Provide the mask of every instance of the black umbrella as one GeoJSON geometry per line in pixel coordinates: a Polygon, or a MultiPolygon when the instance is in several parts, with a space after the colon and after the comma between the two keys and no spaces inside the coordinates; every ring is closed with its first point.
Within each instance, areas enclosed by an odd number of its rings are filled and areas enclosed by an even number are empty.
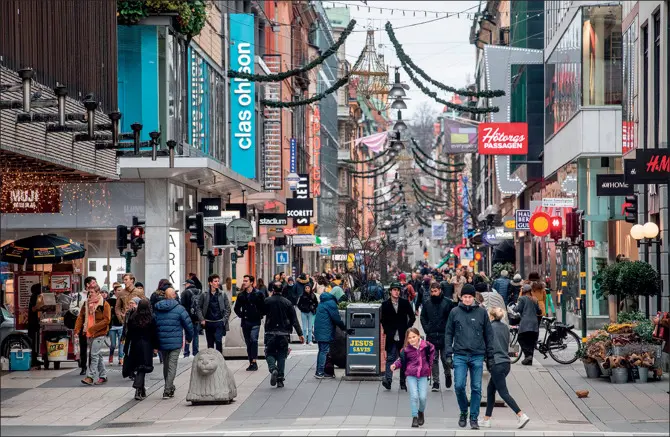
{"type": "Polygon", "coordinates": [[[80,259],[85,256],[85,250],[81,244],[70,239],[52,234],[44,235],[42,234],[29,237],[15,241],[2,247],[0,255],[0,261],[15,264],[23,264],[27,261],[28,264],[56,264],[65,261],[80,259]]]}

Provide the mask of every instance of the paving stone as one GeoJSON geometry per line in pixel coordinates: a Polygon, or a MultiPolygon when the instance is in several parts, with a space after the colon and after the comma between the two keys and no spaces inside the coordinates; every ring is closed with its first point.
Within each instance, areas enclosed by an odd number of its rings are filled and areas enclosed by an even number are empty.
{"type": "MultiPolygon", "coordinates": [[[[397,431],[394,429],[374,429],[376,430],[371,430],[367,432],[366,436],[396,436],[397,431]]],[[[403,432],[402,435],[407,435],[407,434],[403,432]]]]}

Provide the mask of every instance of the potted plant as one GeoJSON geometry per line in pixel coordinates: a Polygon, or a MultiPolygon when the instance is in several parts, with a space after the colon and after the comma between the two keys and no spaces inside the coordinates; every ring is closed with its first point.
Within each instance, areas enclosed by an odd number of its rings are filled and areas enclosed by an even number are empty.
{"type": "Polygon", "coordinates": [[[629,378],[629,370],[630,364],[625,356],[618,356],[614,355],[606,358],[603,365],[606,369],[611,369],[611,374],[610,379],[612,383],[617,384],[627,383],[629,378]]]}
{"type": "Polygon", "coordinates": [[[661,292],[661,280],[660,275],[649,263],[641,261],[623,262],[618,278],[621,287],[627,290],[627,295],[636,299],[640,296],[655,296],[661,292]]]}
{"type": "Polygon", "coordinates": [[[601,374],[601,369],[599,363],[605,360],[608,354],[609,349],[611,346],[611,341],[607,332],[603,330],[599,330],[594,333],[589,335],[584,345],[578,350],[577,355],[582,361],[586,372],[587,378],[598,378],[601,374]]]}
{"type": "Polygon", "coordinates": [[[649,369],[653,366],[654,362],[654,358],[650,352],[644,352],[640,354],[631,354],[629,361],[630,361],[631,366],[637,368],[637,372],[633,374],[637,373],[637,378],[634,378],[634,382],[639,383],[645,383],[648,381],[649,369]]]}
{"type": "Polygon", "coordinates": [[[600,367],[596,359],[588,356],[587,352],[585,347],[581,347],[577,352],[577,357],[581,360],[584,365],[585,370],[587,378],[597,378],[601,375],[600,367]]]}

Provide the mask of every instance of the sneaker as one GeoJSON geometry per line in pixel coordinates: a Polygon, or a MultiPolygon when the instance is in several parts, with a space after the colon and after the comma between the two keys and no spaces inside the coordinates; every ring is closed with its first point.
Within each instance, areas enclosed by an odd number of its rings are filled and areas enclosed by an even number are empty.
{"type": "Polygon", "coordinates": [[[110,355],[108,361],[109,365],[113,365],[113,355],[110,355]]]}
{"type": "Polygon", "coordinates": [[[118,360],[119,366],[123,366],[124,358],[119,358],[119,362],[118,360]]]}
{"type": "Polygon", "coordinates": [[[81,382],[86,385],[93,385],[94,383],[93,379],[89,377],[87,377],[83,379],[82,378],[81,382]]]}
{"type": "Polygon", "coordinates": [[[466,426],[467,422],[467,412],[465,413],[461,413],[459,418],[459,422],[458,423],[459,427],[463,428],[466,426]]]}
{"type": "Polygon", "coordinates": [[[273,387],[277,385],[278,372],[276,369],[271,372],[271,374],[270,385],[273,386],[273,387]]]}
{"type": "Polygon", "coordinates": [[[107,382],[107,378],[99,378],[95,383],[95,385],[101,385],[107,382]]]}
{"type": "Polygon", "coordinates": [[[431,392],[439,392],[440,390],[440,386],[438,382],[434,382],[432,386],[431,392]]]}
{"type": "Polygon", "coordinates": [[[418,412],[418,424],[419,426],[423,426],[425,422],[425,417],[424,412],[418,412]]]}
{"type": "Polygon", "coordinates": [[[168,399],[170,397],[168,391],[166,390],[164,390],[162,397],[164,399],[168,399]]]}
{"type": "Polygon", "coordinates": [[[317,379],[323,379],[325,378],[325,374],[316,374],[313,376],[317,379]]]}
{"type": "Polygon", "coordinates": [[[401,381],[400,384],[400,390],[402,390],[407,391],[407,387],[405,382],[403,381],[401,381]]]}
{"type": "Polygon", "coordinates": [[[532,366],[532,358],[524,358],[526,359],[522,360],[521,364],[524,365],[528,366],[532,366]]]}
{"type": "Polygon", "coordinates": [[[282,381],[277,381],[277,388],[284,388],[284,382],[282,381]]]}
{"type": "Polygon", "coordinates": [[[251,364],[247,367],[246,371],[256,371],[258,370],[258,366],[256,362],[252,362],[254,363],[249,363],[251,364]]]}
{"type": "Polygon", "coordinates": [[[417,417],[413,417],[411,427],[416,428],[420,427],[419,426],[418,418],[417,417]]]}
{"type": "Polygon", "coordinates": [[[450,373],[446,375],[445,376],[445,386],[447,389],[451,388],[452,384],[452,377],[450,373]]]}
{"type": "Polygon", "coordinates": [[[478,422],[479,426],[483,428],[490,428],[491,426],[491,420],[479,419],[478,422]]]}
{"type": "Polygon", "coordinates": [[[169,398],[173,398],[175,393],[175,389],[174,388],[169,391],[168,392],[168,396],[169,398]]]}
{"type": "Polygon", "coordinates": [[[333,374],[326,374],[324,373],[323,377],[326,379],[334,379],[336,376],[333,374]]]}
{"type": "Polygon", "coordinates": [[[382,381],[382,386],[387,390],[391,390],[391,381],[385,378],[382,381]]]}
{"type": "Polygon", "coordinates": [[[478,418],[474,417],[475,418],[471,417],[470,420],[470,425],[471,429],[476,430],[478,430],[479,429],[478,418]]]}
{"type": "Polygon", "coordinates": [[[136,390],[135,394],[134,399],[139,401],[143,400],[142,393],[142,389],[140,388],[136,388],[136,390]]]}
{"type": "Polygon", "coordinates": [[[523,428],[529,422],[530,418],[524,413],[523,412],[521,416],[518,416],[518,420],[517,427],[519,429],[523,428]]]}

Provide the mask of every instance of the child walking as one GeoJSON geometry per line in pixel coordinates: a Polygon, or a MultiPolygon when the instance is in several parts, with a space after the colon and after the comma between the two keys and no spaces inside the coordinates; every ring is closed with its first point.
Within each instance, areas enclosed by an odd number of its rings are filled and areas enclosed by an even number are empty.
{"type": "Polygon", "coordinates": [[[419,329],[411,327],[407,331],[404,346],[399,355],[399,357],[391,367],[391,372],[400,368],[404,370],[408,390],[410,398],[410,405],[412,417],[412,427],[418,427],[423,425],[425,421],[424,413],[426,406],[426,401],[428,389],[428,379],[431,374],[431,367],[435,357],[435,347],[428,341],[421,339],[419,329]]]}

